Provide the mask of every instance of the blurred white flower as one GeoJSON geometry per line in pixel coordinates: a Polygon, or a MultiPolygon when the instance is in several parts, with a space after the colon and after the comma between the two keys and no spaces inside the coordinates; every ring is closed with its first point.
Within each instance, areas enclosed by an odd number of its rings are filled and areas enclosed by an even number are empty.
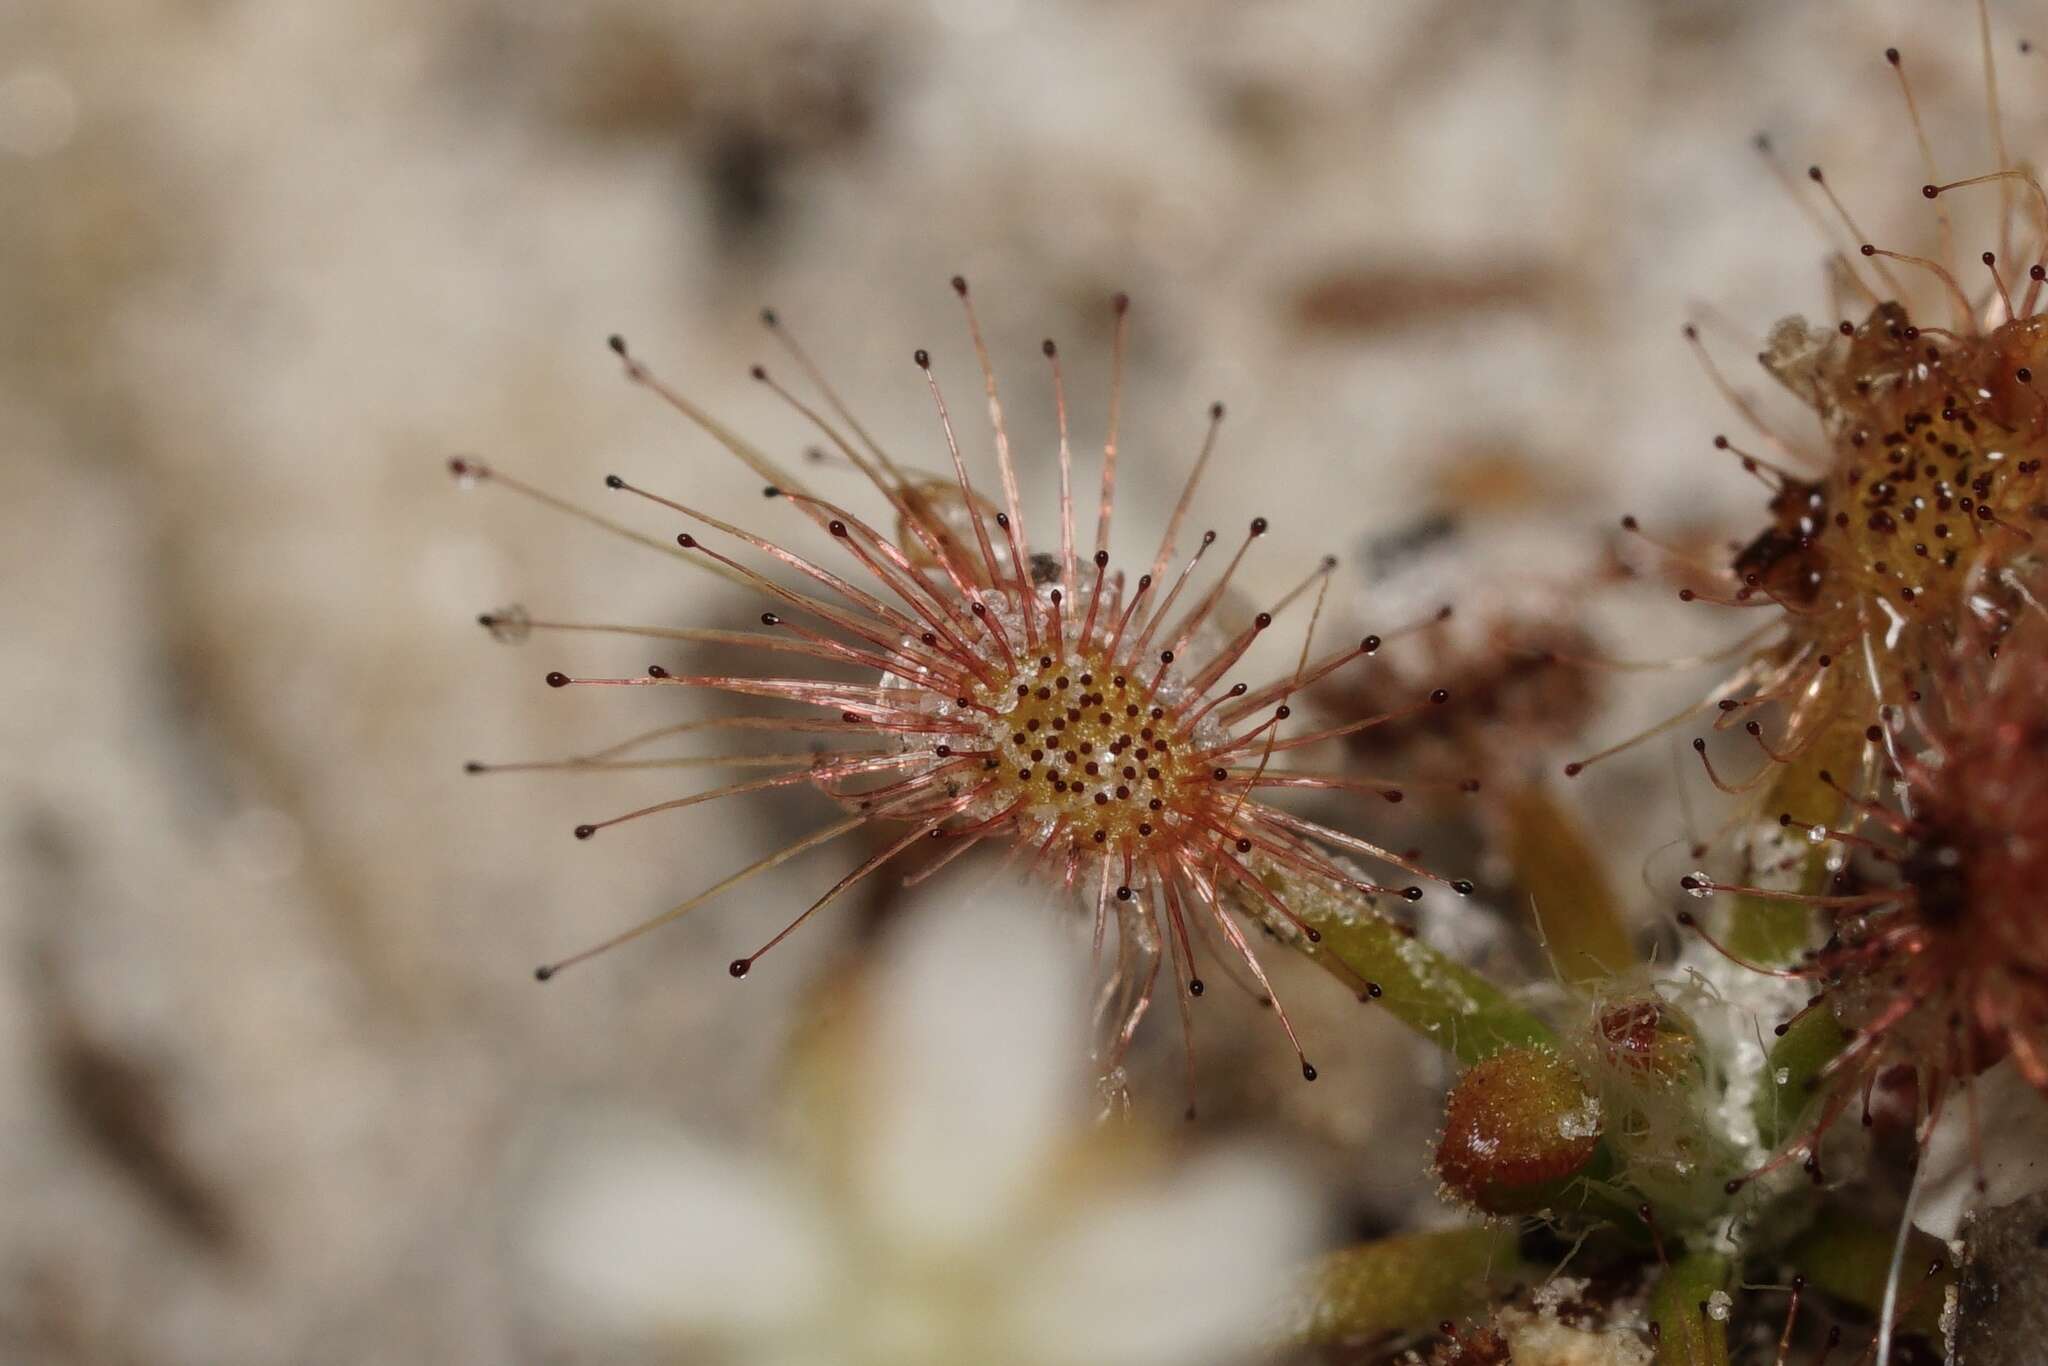
{"type": "Polygon", "coordinates": [[[850,1009],[807,1042],[796,1067],[804,1133],[781,1162],[712,1149],[677,1133],[611,1124],[569,1136],[538,1179],[525,1239],[544,1281],[569,1312],[598,1330],[687,1346],[692,1357],[778,1366],[1084,1366],[1159,1366],[1240,1361],[1259,1346],[1291,1264],[1312,1248],[1305,1195],[1270,1163],[1245,1153],[1203,1155],[1163,1174],[1126,1126],[1093,1124],[1083,1036],[1085,967],[1045,914],[980,905],[943,907],[905,919],[850,1009]]]}

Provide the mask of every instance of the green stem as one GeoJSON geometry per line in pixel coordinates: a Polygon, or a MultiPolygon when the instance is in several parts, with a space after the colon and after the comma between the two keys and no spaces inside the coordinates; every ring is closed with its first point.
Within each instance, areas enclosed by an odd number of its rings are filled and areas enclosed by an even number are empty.
{"type": "MultiPolygon", "coordinates": [[[[1861,766],[1865,740],[1861,726],[1841,720],[1781,772],[1765,794],[1762,814],[1767,820],[1788,814],[1800,827],[1835,823],[1841,811],[1842,796],[1822,775],[1851,775],[1861,766]]],[[[1745,895],[1737,898],[1727,924],[1725,942],[1732,954],[1749,961],[1775,965],[1793,961],[1811,943],[1814,915],[1810,905],[1745,895]]],[[[1815,845],[1806,856],[1797,890],[1808,895],[1822,890],[1828,876],[1826,848],[1815,845]]]]}
{"type": "Polygon", "coordinates": [[[1320,942],[1301,945],[1306,953],[1352,984],[1359,980],[1379,989],[1376,1002],[1401,1022],[1431,1038],[1468,1065],[1509,1046],[1555,1045],[1554,1034],[1538,1018],[1485,978],[1417,940],[1372,908],[1362,896],[1335,892],[1325,886],[1281,875],[1280,894],[1299,918],[1321,936],[1320,942]]]}
{"type": "Polygon", "coordinates": [[[1820,1083],[1822,1071],[1847,1042],[1847,1037],[1824,1004],[1798,1017],[1771,1048],[1754,1105],[1754,1116],[1762,1143],[1774,1151],[1785,1141],[1808,1108],[1820,1083]]]}
{"type": "MultiPolygon", "coordinates": [[[[1738,895],[1729,916],[1724,941],[1730,953],[1743,961],[1773,966],[1791,962],[1807,947],[1811,936],[1811,911],[1805,905],[1747,895],[1738,895]]],[[[1813,880],[1802,873],[1801,887],[1813,880]]]]}
{"type": "Polygon", "coordinates": [[[1627,922],[1608,882],[1604,864],[1573,812],[1539,781],[1514,788],[1499,799],[1505,849],[1521,899],[1526,904],[1559,975],[1569,983],[1599,982],[1639,962],[1627,922]]]}
{"type": "Polygon", "coordinates": [[[1493,1286],[1528,1275],[1518,1256],[1513,1229],[1490,1225],[1397,1235],[1326,1255],[1307,1270],[1296,1300],[1287,1307],[1282,1327],[1284,1339],[1300,1345],[1339,1345],[1424,1329],[1484,1307],[1493,1286]]]}
{"type": "MultiPolygon", "coordinates": [[[[1894,1250],[1895,1230],[1865,1221],[1843,1209],[1831,1208],[1785,1251],[1784,1258],[1814,1289],[1880,1314],[1894,1250]]],[[[1905,1310],[1896,1321],[1900,1329],[1925,1335],[1937,1333],[1948,1284],[1954,1279],[1946,1249],[1940,1241],[1916,1229],[1909,1240],[1902,1268],[1899,1303],[1905,1310]],[[1929,1268],[1938,1265],[1943,1269],[1929,1278],[1929,1268]]]]}
{"type": "Polygon", "coordinates": [[[1688,1253],[1666,1270],[1652,1297],[1650,1315],[1659,1330],[1658,1366],[1728,1366],[1729,1358],[1724,1320],[1715,1318],[1708,1308],[1715,1293],[1724,1292],[1731,1276],[1729,1259],[1715,1252],[1688,1253]]]}

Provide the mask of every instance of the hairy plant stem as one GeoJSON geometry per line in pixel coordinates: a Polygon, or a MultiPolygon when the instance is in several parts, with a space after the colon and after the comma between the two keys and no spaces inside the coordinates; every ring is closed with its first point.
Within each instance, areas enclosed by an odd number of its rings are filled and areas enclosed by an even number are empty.
{"type": "Polygon", "coordinates": [[[1658,1283],[1651,1300],[1650,1318],[1659,1328],[1658,1366],[1728,1366],[1729,1355],[1724,1322],[1711,1314],[1712,1296],[1725,1291],[1733,1271],[1728,1258],[1716,1252],[1700,1251],[1686,1254],[1668,1268],[1658,1283]]]}
{"type": "Polygon", "coordinates": [[[1484,1225],[1396,1235],[1328,1254],[1304,1270],[1297,1298],[1284,1310],[1279,1337],[1299,1345],[1334,1346],[1422,1330],[1485,1307],[1495,1286],[1530,1275],[1518,1255],[1515,1230],[1505,1225],[1484,1225]]]}

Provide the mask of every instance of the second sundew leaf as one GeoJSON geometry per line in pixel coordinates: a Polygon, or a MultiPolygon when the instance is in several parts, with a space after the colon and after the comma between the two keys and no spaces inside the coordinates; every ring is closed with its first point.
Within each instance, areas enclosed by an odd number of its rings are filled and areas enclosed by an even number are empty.
{"type": "Polygon", "coordinates": [[[1574,814],[1538,781],[1515,786],[1499,803],[1505,849],[1521,899],[1533,917],[1559,975],[1567,982],[1583,984],[1621,971],[1638,961],[1633,942],[1602,862],[1574,814]]]}
{"type": "Polygon", "coordinates": [[[1508,1046],[1555,1045],[1553,1030],[1487,978],[1425,944],[1378,911],[1362,893],[1277,870],[1266,873],[1304,926],[1320,937],[1299,947],[1355,989],[1362,985],[1369,998],[1410,1028],[1429,1037],[1466,1065],[1477,1062],[1508,1046]]]}

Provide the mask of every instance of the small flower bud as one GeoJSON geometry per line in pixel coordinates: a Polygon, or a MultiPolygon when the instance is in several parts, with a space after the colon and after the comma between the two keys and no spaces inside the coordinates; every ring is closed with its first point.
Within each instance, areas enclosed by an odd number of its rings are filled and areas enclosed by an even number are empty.
{"type": "Polygon", "coordinates": [[[1505,1048],[1468,1069],[1454,1085],[1447,1100],[1445,1124],[1438,1143],[1435,1166],[1450,1195],[1489,1214],[1527,1212],[1548,1203],[1563,1182],[1580,1172],[1592,1158],[1603,1128],[1600,1104],[1585,1088],[1576,1072],[1555,1054],[1537,1047],[1505,1048]]]}

